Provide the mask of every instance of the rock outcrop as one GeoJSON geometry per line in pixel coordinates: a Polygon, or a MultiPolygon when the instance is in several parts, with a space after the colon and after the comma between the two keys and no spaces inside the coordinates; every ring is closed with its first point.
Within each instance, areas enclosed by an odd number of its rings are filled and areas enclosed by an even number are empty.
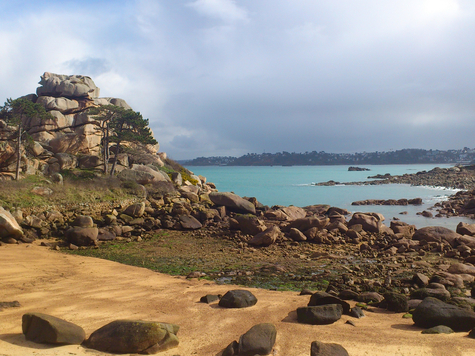
{"type": "MultiPolygon", "coordinates": [[[[42,173],[47,175],[55,173],[63,169],[69,169],[86,164],[88,168],[94,168],[102,165],[101,148],[101,133],[100,122],[87,111],[91,108],[107,105],[113,105],[128,109],[132,108],[122,99],[108,97],[103,99],[99,97],[99,89],[90,77],[79,75],[63,75],[45,72],[41,77],[36,93],[20,97],[42,105],[52,118],[42,121],[34,117],[24,117],[22,124],[24,128],[33,140],[22,150],[21,169],[23,174],[28,174],[42,173]],[[81,156],[83,163],[77,158],[81,156]],[[84,162],[85,156],[89,159],[84,162]]],[[[0,177],[6,178],[11,177],[16,167],[16,160],[14,142],[7,141],[1,151],[0,156],[0,177]]],[[[141,155],[135,156],[135,163],[155,163],[159,166],[163,166],[163,154],[158,154],[158,143],[155,147],[150,145],[140,147],[141,155]]],[[[14,127],[9,127],[2,121],[0,125],[0,138],[8,139],[14,131],[14,127]]],[[[128,166],[128,162],[122,158],[119,163],[128,166]]]]}

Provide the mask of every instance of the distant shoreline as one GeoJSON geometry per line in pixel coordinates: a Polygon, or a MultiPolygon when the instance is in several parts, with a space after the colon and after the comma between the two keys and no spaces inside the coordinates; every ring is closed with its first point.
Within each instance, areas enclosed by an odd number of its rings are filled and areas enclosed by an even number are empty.
{"type": "Polygon", "coordinates": [[[327,153],[323,151],[317,152],[316,151],[301,153],[290,152],[266,153],[259,154],[255,153],[248,154],[238,157],[226,156],[204,157],[200,157],[189,160],[180,160],[180,164],[191,166],[304,166],[327,165],[348,165],[352,166],[371,165],[416,164],[470,164],[475,162],[475,149],[470,149],[466,147],[462,149],[450,150],[404,149],[395,151],[379,152],[345,153],[327,153]]]}

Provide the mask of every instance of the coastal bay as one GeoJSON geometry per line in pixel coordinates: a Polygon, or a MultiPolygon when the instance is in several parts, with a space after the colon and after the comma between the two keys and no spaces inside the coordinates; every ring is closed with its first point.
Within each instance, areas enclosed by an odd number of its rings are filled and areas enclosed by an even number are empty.
{"type": "Polygon", "coordinates": [[[220,191],[232,191],[241,196],[256,197],[260,203],[270,206],[277,205],[292,205],[300,207],[317,204],[325,204],[346,209],[351,211],[378,212],[384,215],[388,221],[394,217],[399,218],[406,222],[420,227],[438,225],[453,229],[461,221],[470,223],[471,219],[464,217],[448,218],[428,218],[417,214],[448,198],[460,190],[442,187],[426,186],[412,186],[408,184],[368,185],[345,185],[345,182],[366,181],[372,181],[369,176],[390,174],[392,176],[428,171],[436,167],[445,168],[454,167],[450,164],[443,165],[437,164],[415,164],[411,165],[364,165],[371,171],[348,171],[348,166],[206,166],[188,166],[196,174],[202,175],[215,184],[220,191]],[[419,206],[352,206],[352,202],[369,199],[404,199],[422,198],[423,204],[419,206]],[[314,186],[315,183],[330,181],[331,180],[343,183],[331,186],[314,186]],[[400,215],[403,211],[408,214],[400,215]]]}

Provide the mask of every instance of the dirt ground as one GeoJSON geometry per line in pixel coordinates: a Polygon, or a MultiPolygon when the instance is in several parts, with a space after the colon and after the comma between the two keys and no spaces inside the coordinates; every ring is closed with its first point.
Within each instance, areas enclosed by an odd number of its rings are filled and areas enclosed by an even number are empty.
{"type": "Polygon", "coordinates": [[[403,319],[402,315],[377,309],[366,313],[366,318],[356,319],[345,316],[332,325],[320,326],[300,324],[296,322],[296,308],[307,304],[309,296],[299,296],[297,292],[280,292],[258,289],[246,288],[256,295],[258,302],[255,306],[243,309],[223,309],[214,304],[199,303],[200,297],[207,294],[222,294],[231,289],[243,288],[229,285],[217,285],[208,281],[169,276],[145,269],[94,258],[69,255],[39,246],[38,241],[31,244],[11,245],[0,247],[0,301],[19,301],[22,307],[0,310],[0,356],[45,355],[107,355],[78,345],[56,347],[37,344],[25,340],[21,328],[21,316],[28,312],[41,312],[59,317],[82,326],[88,335],[100,327],[116,319],[139,319],[174,323],[180,325],[179,337],[180,345],[176,348],[159,354],[165,356],[187,356],[191,355],[216,356],[230,343],[254,325],[263,322],[275,323],[277,330],[277,338],[273,355],[288,356],[310,355],[310,343],[315,340],[338,343],[344,346],[351,356],[382,355],[415,356],[425,355],[440,356],[462,356],[475,355],[475,340],[468,338],[465,332],[448,335],[423,335],[420,328],[414,327],[411,319],[403,319]],[[345,324],[351,318],[356,326],[345,324]]]}

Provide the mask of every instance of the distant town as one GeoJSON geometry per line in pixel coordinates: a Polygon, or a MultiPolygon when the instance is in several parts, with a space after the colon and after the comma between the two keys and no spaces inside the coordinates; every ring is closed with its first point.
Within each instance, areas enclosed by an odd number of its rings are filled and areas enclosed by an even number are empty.
{"type": "Polygon", "coordinates": [[[325,165],[367,165],[390,164],[422,164],[426,163],[455,164],[475,164],[475,150],[465,147],[462,149],[442,150],[406,149],[383,152],[341,153],[327,153],[323,151],[317,152],[316,151],[301,153],[290,152],[266,153],[251,153],[238,157],[225,156],[211,157],[199,157],[191,160],[179,161],[188,166],[282,166],[325,165]]]}

